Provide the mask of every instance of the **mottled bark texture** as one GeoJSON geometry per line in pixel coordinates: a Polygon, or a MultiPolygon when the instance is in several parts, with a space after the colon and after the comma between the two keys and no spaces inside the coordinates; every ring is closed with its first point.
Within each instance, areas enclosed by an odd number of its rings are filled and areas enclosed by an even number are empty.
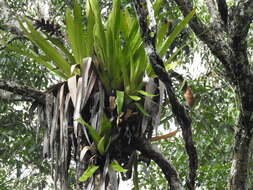
{"type": "MultiPolygon", "coordinates": [[[[190,23],[190,26],[199,39],[205,43],[210,49],[214,56],[218,58],[225,68],[224,77],[235,87],[237,96],[239,97],[240,103],[240,115],[236,129],[234,148],[234,152],[228,188],[232,190],[236,190],[240,189],[244,190],[252,188],[248,183],[250,167],[249,163],[251,158],[252,150],[253,118],[253,73],[248,60],[247,49],[247,42],[246,40],[251,22],[253,17],[253,1],[251,0],[234,1],[234,5],[223,15],[222,11],[227,11],[227,6],[223,3],[227,3],[224,1],[217,1],[217,6],[214,1],[207,1],[207,2],[212,12],[216,14],[212,15],[217,18],[217,10],[220,12],[221,20],[213,19],[213,23],[208,26],[204,25],[198,18],[196,14],[190,23]],[[225,30],[220,24],[222,21],[226,25],[225,30]],[[226,19],[226,15],[230,15],[228,19],[226,19]]],[[[179,6],[182,12],[186,16],[192,9],[191,1],[184,0],[174,0],[179,6]]]]}
{"type": "MultiPolygon", "coordinates": [[[[191,127],[191,119],[188,114],[183,105],[179,103],[174,91],[170,75],[165,71],[164,65],[162,60],[160,56],[156,52],[155,42],[156,32],[156,24],[152,8],[151,7],[151,2],[148,0],[134,0],[134,5],[139,22],[140,27],[141,31],[141,35],[143,39],[145,51],[148,57],[154,71],[160,80],[164,83],[169,99],[172,109],[172,111],[180,126],[182,131],[183,138],[185,142],[185,146],[189,159],[189,176],[187,181],[187,185],[188,189],[194,189],[195,184],[196,174],[198,163],[197,152],[193,141],[191,127]],[[148,16],[150,20],[150,24],[146,21],[148,16]]],[[[169,172],[167,175],[165,174],[170,186],[170,189],[174,189],[177,187],[179,182],[174,183],[175,181],[173,176],[169,172]]]]}

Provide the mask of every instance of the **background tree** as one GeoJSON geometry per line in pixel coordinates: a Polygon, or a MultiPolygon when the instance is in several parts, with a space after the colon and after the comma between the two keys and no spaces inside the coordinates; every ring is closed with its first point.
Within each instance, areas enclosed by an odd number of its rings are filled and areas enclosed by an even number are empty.
{"type": "MultiPolygon", "coordinates": [[[[250,85],[252,80],[252,73],[251,66],[249,62],[248,53],[247,38],[253,16],[252,1],[247,1],[233,2],[233,6],[228,9],[226,1],[217,1],[217,3],[212,2],[208,2],[210,13],[213,15],[210,26],[213,27],[211,31],[203,25],[197,17],[194,18],[190,24],[191,27],[198,37],[209,47],[213,54],[220,60],[223,65],[225,70],[223,74],[230,83],[235,89],[235,92],[238,99],[240,114],[235,129],[235,140],[233,157],[229,183],[229,189],[245,189],[249,188],[249,182],[248,184],[250,169],[250,165],[252,154],[252,121],[251,117],[252,113],[252,102],[250,97],[252,96],[252,85],[250,85]]],[[[176,1],[182,10],[183,14],[187,14],[191,5],[185,1],[176,1]]]]}

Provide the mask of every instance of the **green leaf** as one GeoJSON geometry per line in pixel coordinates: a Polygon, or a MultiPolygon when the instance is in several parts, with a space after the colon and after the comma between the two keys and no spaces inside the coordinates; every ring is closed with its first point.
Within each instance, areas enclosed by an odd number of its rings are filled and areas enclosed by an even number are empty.
{"type": "Polygon", "coordinates": [[[137,92],[145,96],[152,97],[156,96],[158,95],[154,95],[142,90],[138,90],[137,92]]]}
{"type": "Polygon", "coordinates": [[[158,26],[157,34],[156,43],[156,47],[159,48],[160,48],[163,42],[164,42],[164,37],[165,39],[167,32],[168,34],[168,30],[169,26],[173,23],[168,21],[164,22],[166,21],[161,21],[158,26]]]}
{"type": "Polygon", "coordinates": [[[95,18],[94,14],[90,6],[90,2],[87,0],[86,3],[86,8],[87,24],[87,36],[85,42],[86,40],[87,53],[88,55],[92,55],[94,46],[94,36],[93,31],[94,33],[95,18]]]}
{"type": "Polygon", "coordinates": [[[124,102],[124,91],[116,91],[116,98],[117,112],[119,116],[122,111],[123,106],[124,102]]]}
{"type": "Polygon", "coordinates": [[[166,68],[166,65],[170,63],[171,61],[172,63],[172,61],[179,53],[181,51],[189,44],[186,43],[180,47],[168,58],[164,64],[166,68]]]}
{"type": "Polygon", "coordinates": [[[107,152],[110,146],[112,137],[111,136],[108,138],[106,138],[105,145],[105,152],[107,152]]]}
{"type": "Polygon", "coordinates": [[[97,146],[97,149],[100,154],[100,155],[104,155],[108,150],[110,146],[111,141],[111,137],[107,136],[103,136],[100,140],[97,146]]]}
{"type": "Polygon", "coordinates": [[[176,37],[186,26],[194,15],[196,10],[196,8],[195,8],[177,25],[173,31],[163,43],[159,49],[158,47],[158,53],[162,58],[166,52],[168,48],[172,43],[176,37]]]}
{"type": "Polygon", "coordinates": [[[149,113],[148,113],[144,110],[143,105],[142,107],[139,103],[135,103],[135,104],[139,110],[140,110],[142,114],[146,116],[150,116],[149,113]]]}
{"type": "MultiPolygon", "coordinates": [[[[118,0],[114,0],[113,3],[113,7],[112,11],[109,16],[108,23],[109,27],[106,28],[109,28],[110,26],[112,33],[113,31],[113,35],[116,35],[119,33],[120,21],[121,20],[120,17],[121,16],[120,11],[121,13],[120,6],[120,2],[122,1],[118,0]]],[[[115,37],[117,36],[113,36],[115,37]]]]}
{"type": "Polygon", "coordinates": [[[61,41],[56,38],[51,37],[53,36],[47,35],[47,39],[49,40],[61,50],[65,55],[68,59],[68,63],[69,61],[70,65],[74,65],[76,64],[75,60],[73,56],[61,41]]]}
{"type": "Polygon", "coordinates": [[[111,88],[116,89],[118,89],[123,80],[122,76],[121,75],[121,65],[122,59],[121,52],[121,48],[120,33],[119,35],[120,29],[120,20],[121,22],[120,16],[121,18],[120,9],[120,0],[114,0],[113,3],[113,7],[106,24],[105,27],[106,33],[105,31],[106,37],[106,51],[105,49],[106,55],[106,62],[105,66],[107,71],[109,75],[113,76],[113,78],[111,81],[111,88]]]}
{"type": "Polygon", "coordinates": [[[74,56],[76,63],[82,66],[82,61],[84,57],[89,56],[86,51],[87,50],[85,46],[85,35],[84,31],[83,18],[81,12],[81,7],[79,3],[75,2],[74,1],[74,5],[73,16],[71,13],[70,9],[67,9],[66,14],[66,22],[68,39],[70,43],[74,56]]]}
{"type": "Polygon", "coordinates": [[[88,131],[96,145],[98,144],[101,138],[101,137],[95,129],[87,123],[81,118],[77,119],[77,121],[88,129],[88,131]]]}
{"type": "Polygon", "coordinates": [[[36,31],[32,24],[27,20],[24,18],[23,20],[26,24],[30,32],[27,30],[21,21],[19,21],[21,27],[26,37],[40,48],[54,63],[56,67],[60,69],[65,75],[70,76],[70,65],[56,49],[44,38],[40,32],[36,31]]]}
{"type": "Polygon", "coordinates": [[[106,39],[105,34],[104,27],[102,23],[101,15],[101,11],[97,0],[88,0],[89,6],[91,11],[94,16],[95,20],[95,23],[93,33],[94,38],[95,36],[95,41],[94,41],[96,48],[97,46],[96,51],[98,52],[96,52],[99,57],[102,58],[101,62],[105,62],[106,48],[106,39]]]}
{"type": "Polygon", "coordinates": [[[141,100],[141,97],[137,96],[130,96],[129,94],[129,96],[132,100],[137,101],[141,100]]]}
{"type": "Polygon", "coordinates": [[[89,165],[88,167],[83,174],[79,179],[80,182],[82,182],[86,181],[89,177],[93,175],[99,167],[100,166],[93,165],[89,165]]]}
{"type": "Polygon", "coordinates": [[[132,24],[132,19],[127,9],[125,11],[124,9],[121,13],[121,23],[120,25],[121,29],[120,29],[123,35],[123,38],[126,39],[128,38],[129,34],[131,28],[130,28],[132,24]]]}
{"type": "Polygon", "coordinates": [[[113,160],[109,166],[110,168],[118,172],[125,172],[128,170],[126,169],[125,169],[121,166],[120,165],[116,160],[113,160]]]}
{"type": "Polygon", "coordinates": [[[165,69],[168,73],[168,71],[173,69],[177,66],[183,63],[179,62],[174,62],[172,63],[171,63],[165,65],[165,69]]]}
{"type": "Polygon", "coordinates": [[[103,136],[100,140],[97,145],[98,153],[99,151],[100,155],[104,155],[105,153],[105,136],[103,136]]]}
{"type": "Polygon", "coordinates": [[[100,135],[102,136],[106,135],[104,136],[110,136],[110,134],[112,126],[110,121],[104,113],[103,115],[101,125],[100,131],[100,135]]]}
{"type": "Polygon", "coordinates": [[[46,61],[45,62],[45,58],[44,56],[40,56],[36,55],[36,53],[31,51],[31,53],[27,51],[25,51],[19,48],[17,48],[13,46],[10,45],[6,48],[12,51],[14,51],[20,54],[31,58],[35,61],[44,66],[52,72],[58,76],[64,79],[66,79],[69,77],[67,76],[59,70],[51,65],[51,64],[46,61]]]}
{"type": "Polygon", "coordinates": [[[186,80],[185,78],[179,88],[179,91],[182,91],[187,81],[186,80]]]}
{"type": "Polygon", "coordinates": [[[155,16],[158,15],[159,11],[160,10],[162,6],[163,0],[156,0],[153,5],[154,12],[155,16]]]}

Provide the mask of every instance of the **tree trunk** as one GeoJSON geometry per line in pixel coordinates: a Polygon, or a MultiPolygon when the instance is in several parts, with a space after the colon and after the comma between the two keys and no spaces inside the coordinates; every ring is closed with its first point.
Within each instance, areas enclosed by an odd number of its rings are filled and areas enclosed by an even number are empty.
{"type": "MultiPolygon", "coordinates": [[[[223,65],[225,69],[224,76],[236,90],[236,94],[240,101],[239,105],[240,109],[240,115],[235,138],[234,152],[229,183],[229,189],[234,190],[245,190],[250,188],[248,183],[250,168],[250,163],[252,150],[253,118],[253,101],[252,97],[253,93],[253,74],[251,66],[248,60],[248,54],[247,37],[253,17],[253,1],[249,0],[234,1],[233,7],[228,7],[225,0],[221,1],[206,1],[209,7],[211,18],[212,16],[212,22],[207,26],[201,22],[201,21],[196,14],[190,22],[190,26],[199,39],[205,43],[210,49],[213,55],[217,57],[223,65]],[[229,14],[229,20],[226,19],[229,14]],[[228,33],[225,36],[224,33],[228,33]]],[[[175,0],[185,17],[193,8],[193,7],[189,0],[175,0]]]]}
{"type": "Polygon", "coordinates": [[[252,136],[250,133],[245,130],[243,130],[243,126],[239,126],[240,130],[236,133],[234,150],[234,154],[232,162],[231,173],[230,171],[229,189],[232,190],[246,190],[250,189],[248,181],[249,180],[250,164],[251,157],[252,153],[252,147],[253,143],[252,136]]]}

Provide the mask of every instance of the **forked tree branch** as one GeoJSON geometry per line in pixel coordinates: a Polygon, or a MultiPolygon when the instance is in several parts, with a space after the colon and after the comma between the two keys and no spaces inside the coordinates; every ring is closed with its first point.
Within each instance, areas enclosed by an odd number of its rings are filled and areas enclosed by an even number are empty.
{"type": "MultiPolygon", "coordinates": [[[[151,65],[155,73],[158,77],[165,85],[169,100],[172,107],[172,111],[178,122],[182,130],[183,138],[185,142],[185,146],[189,159],[189,179],[187,185],[189,189],[194,189],[196,176],[196,172],[198,164],[197,152],[192,138],[191,123],[191,119],[188,114],[184,106],[180,104],[174,92],[171,79],[169,75],[165,70],[163,61],[160,56],[156,52],[155,44],[156,32],[156,27],[155,20],[154,16],[150,10],[149,6],[151,4],[149,0],[134,0],[134,4],[136,12],[138,18],[141,31],[141,35],[143,39],[145,51],[149,59],[151,65]],[[148,15],[150,20],[151,25],[148,25],[147,19],[148,15]]],[[[168,181],[173,183],[173,179],[169,179],[168,181]]],[[[174,185],[170,183],[171,187],[174,185]]]]}
{"type": "MultiPolygon", "coordinates": [[[[246,44],[246,37],[248,33],[250,23],[252,22],[253,16],[253,1],[245,0],[243,1],[238,1],[237,7],[231,10],[231,16],[232,18],[228,20],[228,35],[226,35],[221,31],[214,28],[207,27],[196,15],[191,19],[190,24],[191,28],[199,39],[205,43],[210,49],[214,56],[218,58],[225,68],[227,70],[224,74],[234,85],[238,85],[238,81],[244,81],[239,78],[243,78],[243,76],[249,75],[248,71],[250,70],[246,59],[244,66],[240,66],[240,61],[237,60],[240,59],[240,55],[236,55],[236,53],[245,54],[246,44]],[[238,71],[238,67],[240,67],[240,71],[238,71]]],[[[184,16],[189,14],[193,8],[191,4],[188,0],[173,0],[176,2],[184,16]]]]}
{"type": "Polygon", "coordinates": [[[154,148],[150,142],[144,139],[138,138],[134,140],[133,145],[136,149],[140,151],[144,156],[155,161],[158,166],[160,167],[164,174],[168,182],[169,182],[170,190],[179,190],[183,189],[180,179],[176,170],[172,164],[158,151],[154,148]]]}
{"type": "Polygon", "coordinates": [[[36,89],[22,85],[16,83],[16,82],[11,81],[6,81],[2,79],[0,79],[0,89],[8,91],[21,96],[27,99],[28,98],[32,98],[40,103],[44,104],[45,102],[45,93],[42,92],[36,89]]]}
{"type": "Polygon", "coordinates": [[[241,45],[246,45],[245,41],[251,24],[253,19],[253,1],[251,0],[239,0],[241,1],[236,1],[236,4],[233,12],[232,13],[232,18],[229,26],[230,30],[230,34],[232,39],[233,39],[235,45],[238,46],[240,45],[237,43],[241,43],[241,45]]]}
{"type": "Polygon", "coordinates": [[[212,25],[213,23],[215,27],[217,27],[221,28],[221,23],[222,25],[221,20],[222,22],[220,12],[218,11],[218,7],[216,1],[214,0],[206,0],[206,4],[209,11],[210,16],[211,14],[211,19],[212,25]]]}
{"type": "Polygon", "coordinates": [[[33,101],[34,99],[30,97],[23,97],[19,95],[15,94],[5,90],[1,90],[0,88],[0,100],[9,101],[16,101],[14,102],[21,101],[33,101]]]}

